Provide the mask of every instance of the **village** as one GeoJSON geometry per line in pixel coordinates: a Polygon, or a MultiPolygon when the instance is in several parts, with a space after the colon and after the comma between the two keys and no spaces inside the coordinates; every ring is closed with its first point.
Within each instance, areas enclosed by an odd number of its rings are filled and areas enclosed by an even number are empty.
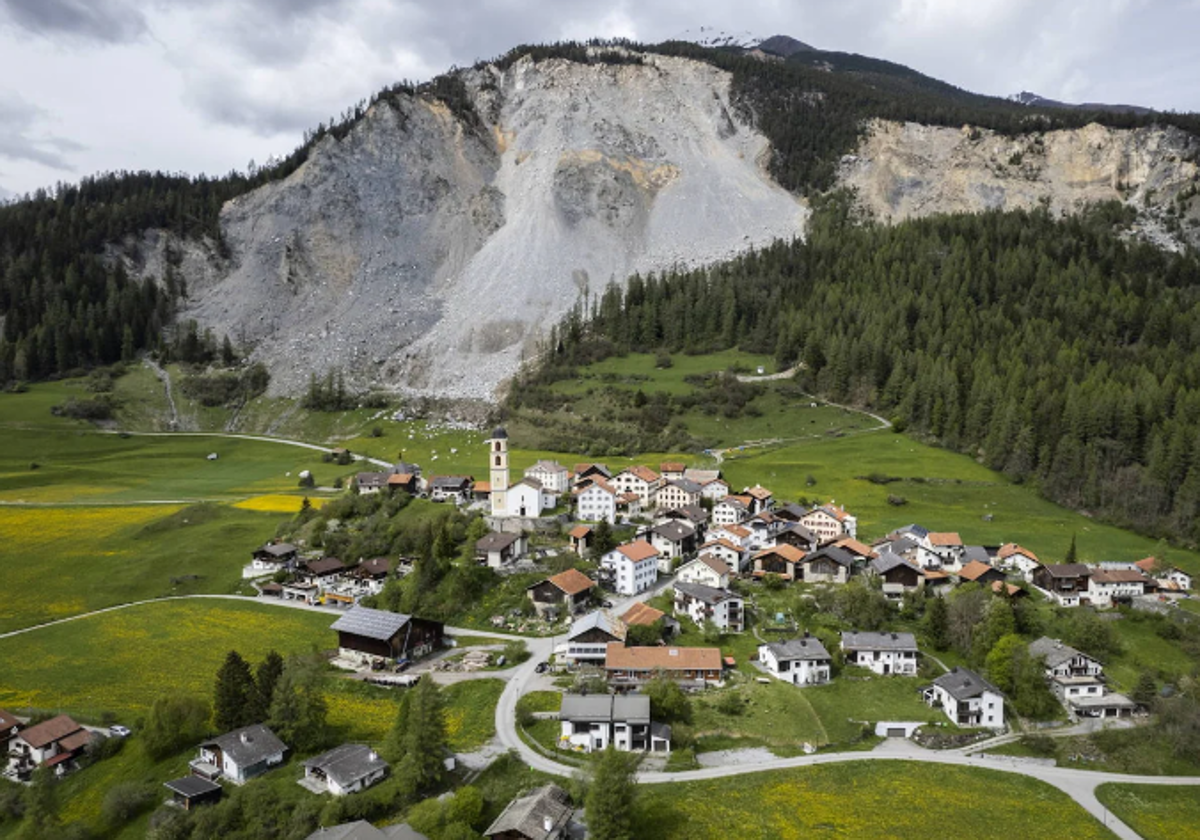
{"type": "MultiPolygon", "coordinates": [[[[922,648],[911,626],[895,621],[911,598],[947,600],[958,588],[971,587],[1006,605],[1030,599],[1061,609],[1111,610],[1114,606],[1161,613],[1192,590],[1190,574],[1150,557],[1135,562],[1047,563],[1017,543],[972,546],[956,532],[933,532],[914,523],[864,542],[854,513],[831,501],[813,506],[780,500],[766,487],[732,488],[718,469],[694,469],[678,462],[610,471],[604,464],[539,461],[512,480],[506,430],[498,427],[487,441],[488,481],[465,475],[424,475],[420,465],[400,462],[384,472],[357,472],[346,492],[363,496],[403,493],[478,513],[490,530],[474,542],[474,562],[502,577],[515,569],[536,570],[547,554],[570,559],[568,567],[527,586],[531,661],[512,670],[507,692],[556,695],[555,709],[536,716],[554,725],[553,735],[532,738],[520,721],[504,723],[526,746],[549,760],[578,761],[578,756],[608,749],[646,755],[643,767],[666,769],[677,738],[651,698],[655,686],[670,683],[692,697],[748,683],[783,683],[798,691],[846,680],[923,678],[915,690],[934,718],[909,720],[900,709],[870,721],[874,738],[906,739],[933,728],[955,733],[954,746],[1004,739],[1018,717],[987,672],[941,661],[947,654],[922,648]],[[812,596],[858,587],[888,607],[876,626],[815,633],[769,610],[774,597],[793,589],[812,596]],[[544,548],[530,549],[533,534],[544,548]]],[[[374,557],[351,563],[287,542],[273,541],[256,548],[244,573],[261,597],[342,613],[330,624],[339,642],[329,661],[348,675],[403,691],[424,677],[469,679],[506,666],[495,645],[470,647],[458,657],[455,636],[479,631],[449,629],[442,621],[365,606],[391,581],[413,573],[413,559],[374,557]]],[[[1024,655],[1039,664],[1045,685],[1061,707],[1060,726],[1135,725],[1146,717],[1145,703],[1109,687],[1102,659],[1043,635],[1028,643],[1024,655]]],[[[223,782],[240,785],[284,763],[291,747],[258,721],[198,744],[187,775],[166,783],[170,800],[186,810],[220,799],[223,782]]],[[[0,709],[6,777],[27,783],[40,765],[61,776],[72,772],[97,741],[129,736],[127,726],[85,727],[64,714],[32,725],[0,709]]],[[[300,784],[312,793],[354,794],[388,777],[389,764],[368,744],[347,743],[304,760],[300,784]]],[[[512,802],[484,836],[538,838],[582,835],[578,814],[565,790],[550,784],[512,802]]],[[[414,837],[363,824],[321,837],[414,837]]],[[[496,641],[514,637],[512,617],[497,614],[492,621],[496,641]]],[[[825,745],[806,742],[795,746],[811,754],[825,745]]]]}

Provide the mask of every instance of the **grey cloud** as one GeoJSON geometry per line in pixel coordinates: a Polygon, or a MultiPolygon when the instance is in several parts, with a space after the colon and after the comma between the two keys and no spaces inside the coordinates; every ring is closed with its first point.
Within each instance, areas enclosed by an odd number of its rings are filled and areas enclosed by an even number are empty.
{"type": "Polygon", "coordinates": [[[33,33],[50,37],[65,35],[98,42],[115,43],[127,42],[140,36],[146,31],[146,21],[142,11],[126,0],[0,0],[0,12],[14,24],[33,33]]]}
{"type": "Polygon", "coordinates": [[[25,161],[68,172],[73,168],[66,158],[67,154],[83,150],[83,146],[72,140],[51,135],[36,135],[35,129],[42,116],[41,110],[16,96],[0,94],[0,156],[14,161],[25,161]]]}

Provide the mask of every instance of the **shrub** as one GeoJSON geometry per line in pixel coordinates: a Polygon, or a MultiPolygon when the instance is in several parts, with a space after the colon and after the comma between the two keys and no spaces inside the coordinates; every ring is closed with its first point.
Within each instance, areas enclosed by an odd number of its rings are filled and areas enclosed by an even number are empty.
{"type": "Polygon", "coordinates": [[[105,795],[101,807],[102,817],[108,825],[116,827],[130,821],[145,811],[158,800],[158,790],[154,785],[134,783],[120,783],[110,788],[105,795]]]}
{"type": "Polygon", "coordinates": [[[887,497],[888,504],[897,507],[907,505],[907,500],[905,497],[893,494],[889,494],[887,497]]]}
{"type": "Polygon", "coordinates": [[[50,410],[52,415],[92,421],[107,420],[112,419],[114,412],[113,402],[107,395],[101,395],[93,399],[80,400],[70,396],[63,404],[54,406],[50,410]]]}

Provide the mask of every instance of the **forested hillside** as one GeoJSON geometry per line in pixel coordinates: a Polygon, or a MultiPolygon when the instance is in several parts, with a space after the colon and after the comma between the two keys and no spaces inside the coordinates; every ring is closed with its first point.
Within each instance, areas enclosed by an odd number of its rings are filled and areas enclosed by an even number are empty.
{"type": "Polygon", "coordinates": [[[817,213],[808,242],[783,244],[710,269],[631,279],[626,288],[610,287],[590,313],[578,313],[555,332],[543,366],[525,376],[522,391],[571,375],[572,366],[630,350],[699,353],[731,348],[774,353],[782,366],[802,362],[802,385],[832,400],[851,402],[893,415],[896,425],[976,456],[1019,481],[1036,481],[1048,498],[1146,532],[1171,535],[1194,544],[1200,539],[1200,285],[1200,263],[1194,255],[1176,256],[1117,236],[1132,211],[1113,204],[1058,222],[1042,212],[938,217],[891,227],[851,222],[844,202],[831,200],[817,213]]]}

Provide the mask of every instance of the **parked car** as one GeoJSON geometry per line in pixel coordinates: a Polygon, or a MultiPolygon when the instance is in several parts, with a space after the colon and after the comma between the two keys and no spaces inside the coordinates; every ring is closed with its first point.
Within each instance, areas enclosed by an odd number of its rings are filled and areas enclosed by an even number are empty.
{"type": "Polygon", "coordinates": [[[613,607],[613,603],[609,600],[605,600],[600,603],[603,608],[610,609],[613,607]]]}
{"type": "Polygon", "coordinates": [[[109,727],[109,734],[115,737],[125,737],[131,735],[131,730],[125,726],[121,725],[113,725],[109,727]]]}
{"type": "Polygon", "coordinates": [[[544,673],[549,670],[550,665],[548,661],[542,661],[535,666],[535,671],[538,675],[544,673]]]}
{"type": "Polygon", "coordinates": [[[399,660],[398,660],[395,666],[395,672],[398,673],[405,671],[412,664],[410,659],[404,658],[399,660]]]}

